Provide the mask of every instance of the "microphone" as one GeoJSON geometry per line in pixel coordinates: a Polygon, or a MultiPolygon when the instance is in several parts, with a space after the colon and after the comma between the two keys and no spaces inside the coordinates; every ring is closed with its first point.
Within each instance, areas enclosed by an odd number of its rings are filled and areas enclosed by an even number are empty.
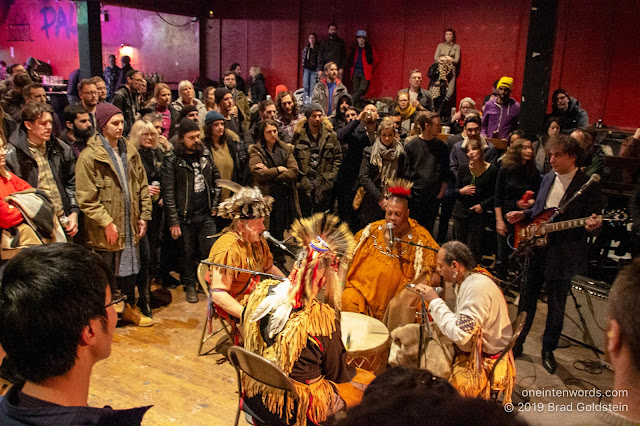
{"type": "MultiPolygon", "coordinates": [[[[437,296],[441,296],[443,292],[443,287],[439,286],[437,287],[433,287],[434,291],[439,295],[437,296]]],[[[416,286],[416,284],[410,283],[411,284],[406,284],[404,287],[409,290],[413,290],[416,286]]]]}
{"type": "Polygon", "coordinates": [[[582,194],[585,189],[595,182],[599,182],[601,179],[600,175],[595,173],[593,174],[592,174],[588,181],[577,191],[578,194],[582,194]]]}
{"type": "Polygon", "coordinates": [[[394,226],[394,224],[392,223],[386,223],[386,229],[387,235],[389,242],[390,246],[393,246],[394,238],[393,230],[394,226]]]}
{"type": "Polygon", "coordinates": [[[279,240],[272,236],[269,232],[265,230],[262,234],[262,236],[270,241],[279,248],[283,250],[288,252],[289,251],[282,241],[279,240]]]}

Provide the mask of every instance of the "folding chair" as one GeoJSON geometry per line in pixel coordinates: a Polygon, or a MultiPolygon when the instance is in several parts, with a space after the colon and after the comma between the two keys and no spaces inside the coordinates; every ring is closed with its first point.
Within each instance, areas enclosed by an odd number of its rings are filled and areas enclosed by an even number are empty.
{"type": "MultiPolygon", "coordinates": [[[[495,377],[494,376],[496,368],[498,364],[513,348],[515,344],[517,339],[523,330],[527,315],[528,312],[522,311],[516,318],[512,324],[513,333],[512,337],[507,346],[500,354],[493,366],[488,376],[490,386],[493,387],[495,377]]],[[[495,394],[492,391],[492,398],[497,400],[498,392],[496,392],[495,394]]]]}
{"type": "Polygon", "coordinates": [[[242,387],[241,372],[255,380],[271,387],[284,390],[290,392],[293,396],[294,400],[298,400],[298,396],[292,381],[279,367],[259,355],[253,353],[239,346],[233,346],[229,348],[227,355],[231,364],[236,369],[239,397],[238,406],[234,426],[238,425],[240,413],[242,405],[243,391],[242,387]]]}
{"type": "MultiPolygon", "coordinates": [[[[217,330],[209,334],[207,333],[208,325],[208,314],[205,319],[200,341],[198,351],[198,356],[209,354],[215,347],[203,353],[202,348],[205,342],[222,331],[227,335],[231,342],[233,342],[233,337],[230,329],[230,325],[221,317],[214,312],[213,316],[219,320],[220,324],[220,328],[217,330]]],[[[198,280],[205,294],[209,295],[209,286],[206,278],[209,268],[207,264],[199,263],[197,270],[197,274],[198,280]]]]}

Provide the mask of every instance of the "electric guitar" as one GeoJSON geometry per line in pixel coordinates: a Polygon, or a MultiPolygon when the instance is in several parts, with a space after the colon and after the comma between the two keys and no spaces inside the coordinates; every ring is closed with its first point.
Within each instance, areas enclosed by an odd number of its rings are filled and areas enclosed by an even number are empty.
{"type": "MultiPolygon", "coordinates": [[[[585,226],[586,220],[591,217],[588,217],[557,222],[551,222],[545,223],[554,213],[556,209],[552,208],[543,211],[528,223],[515,223],[514,242],[513,247],[517,250],[522,245],[537,247],[541,247],[547,245],[547,235],[552,232],[577,228],[585,226]]],[[[603,221],[615,222],[627,220],[626,213],[620,212],[616,212],[611,215],[598,215],[597,218],[603,221]]]]}

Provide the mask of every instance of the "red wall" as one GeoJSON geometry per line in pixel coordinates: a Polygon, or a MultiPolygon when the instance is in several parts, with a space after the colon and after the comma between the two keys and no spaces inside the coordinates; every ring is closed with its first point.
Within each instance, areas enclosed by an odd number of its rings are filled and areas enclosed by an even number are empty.
{"type": "Polygon", "coordinates": [[[637,28],[640,21],[640,0],[601,1],[597,0],[567,0],[560,3],[558,11],[558,22],[553,70],[551,84],[551,92],[560,86],[577,98],[589,114],[590,124],[601,118],[605,124],[630,127],[639,127],[640,123],[636,105],[640,97],[640,33],[637,28]]]}
{"type": "MultiPolygon", "coordinates": [[[[353,0],[322,2],[307,0],[248,0],[228,4],[213,13],[215,18],[207,21],[205,67],[208,77],[218,80],[222,71],[239,61],[246,79],[250,66],[261,65],[271,94],[277,84],[286,84],[291,90],[301,86],[300,54],[310,31],[326,38],[326,26],[333,16],[339,27],[339,35],[352,45],[356,29],[365,28],[381,59],[369,92],[369,96],[393,96],[398,89],[407,86],[408,71],[416,67],[425,71],[432,62],[435,49],[446,27],[455,28],[462,53],[462,66],[458,84],[458,100],[468,95],[478,102],[491,90],[492,82],[504,74],[515,77],[514,97],[520,98],[530,7],[530,0],[496,0],[490,3],[458,0],[433,0],[428,3],[405,0],[389,0],[385,2],[364,2],[353,0]]],[[[640,67],[640,44],[637,27],[640,17],[640,0],[561,0],[558,7],[558,22],[551,88],[563,87],[580,100],[593,122],[601,117],[607,125],[638,126],[635,103],[640,97],[638,74],[640,67]]],[[[198,74],[198,23],[176,28],[165,23],[154,13],[106,5],[111,21],[102,24],[104,56],[116,52],[121,42],[139,49],[133,65],[146,71],[163,73],[167,81],[178,81],[183,78],[194,79],[198,74]]],[[[0,28],[0,57],[8,63],[23,62],[32,55],[51,63],[55,74],[66,75],[78,66],[75,24],[75,6],[68,0],[16,0],[0,28]],[[18,27],[29,32],[29,41],[8,41],[18,27]],[[10,58],[10,47],[14,48],[15,58],[10,58]]],[[[188,22],[188,18],[174,15],[162,14],[168,21],[178,24],[188,22]]]]}

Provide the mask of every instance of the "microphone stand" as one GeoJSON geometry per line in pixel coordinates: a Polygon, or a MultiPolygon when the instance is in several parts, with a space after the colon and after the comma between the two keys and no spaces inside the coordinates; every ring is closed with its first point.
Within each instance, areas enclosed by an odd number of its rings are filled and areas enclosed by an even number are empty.
{"type": "Polygon", "coordinates": [[[407,290],[419,296],[421,300],[421,305],[419,335],[419,342],[418,355],[417,368],[420,369],[421,367],[421,361],[424,357],[425,363],[425,369],[427,369],[427,360],[425,356],[428,343],[433,339],[433,334],[429,322],[428,312],[426,307],[426,303],[423,295],[407,286],[404,286],[407,290]],[[427,338],[425,342],[425,340],[425,334],[427,338]]]}
{"type": "Polygon", "coordinates": [[[287,279],[287,277],[276,276],[276,275],[246,269],[230,266],[212,262],[203,259],[200,263],[213,266],[219,267],[236,271],[248,273],[252,275],[257,275],[282,281],[287,279]]]}
{"type": "Polygon", "coordinates": [[[423,245],[409,241],[403,240],[400,238],[395,237],[393,240],[395,241],[393,242],[399,242],[410,245],[418,247],[424,248],[437,252],[440,250],[426,245],[423,245]]]}

